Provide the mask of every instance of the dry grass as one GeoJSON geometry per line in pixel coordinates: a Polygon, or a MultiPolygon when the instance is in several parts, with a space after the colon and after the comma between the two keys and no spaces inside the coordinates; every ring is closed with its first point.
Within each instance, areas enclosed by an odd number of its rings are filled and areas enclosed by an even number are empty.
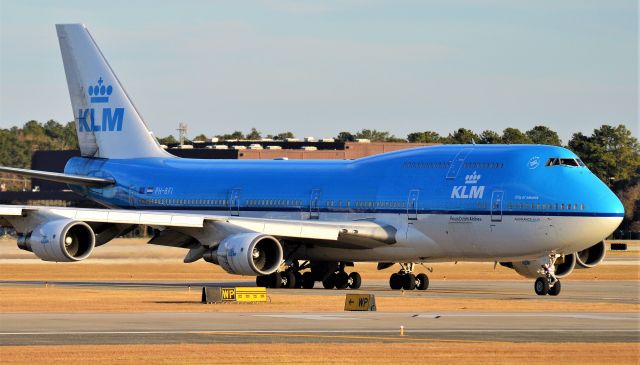
{"type": "MultiPolygon", "coordinates": [[[[45,280],[49,281],[64,280],[181,280],[189,281],[230,280],[239,281],[246,280],[253,281],[254,277],[232,275],[224,272],[219,266],[200,261],[186,265],[179,260],[150,262],[132,259],[125,262],[119,260],[114,262],[104,261],[98,262],[90,260],[76,263],[51,263],[47,262],[13,263],[3,263],[0,268],[0,280],[45,280]]],[[[432,264],[433,272],[429,274],[430,279],[435,281],[442,280],[525,280],[513,270],[499,266],[494,269],[492,263],[449,263],[432,264]]],[[[611,265],[603,264],[591,269],[585,270],[576,269],[566,280],[640,280],[640,265],[611,265]]],[[[397,266],[381,271],[376,270],[375,264],[363,263],[347,270],[356,270],[362,274],[364,280],[388,280],[389,275],[397,270],[397,266]]],[[[419,265],[415,271],[427,271],[419,265]]]]}
{"type": "Polygon", "coordinates": [[[368,343],[240,344],[186,344],[164,345],[82,345],[46,346],[10,346],[0,347],[0,357],[3,363],[69,364],[69,362],[87,364],[194,364],[205,363],[228,364],[320,364],[330,363],[353,364],[375,364],[396,363],[403,359],[412,362],[435,364],[509,364],[556,363],[560,360],[562,364],[638,364],[639,345],[635,343],[555,343],[551,349],[549,343],[461,342],[421,342],[408,340],[398,343],[368,343]]]}
{"type": "MultiPolygon", "coordinates": [[[[5,313],[12,312],[192,312],[334,312],[343,310],[345,293],[337,291],[320,295],[309,292],[302,296],[284,293],[270,293],[271,302],[256,304],[216,304],[204,305],[200,303],[200,288],[175,290],[142,290],[99,288],[69,288],[54,286],[44,287],[0,287],[0,311],[5,313]]],[[[514,300],[508,297],[501,299],[479,299],[431,298],[428,293],[407,292],[401,297],[388,297],[376,295],[377,311],[388,312],[437,311],[495,311],[497,307],[502,311],[529,311],[542,312],[546,311],[637,312],[640,308],[638,304],[586,302],[564,302],[561,297],[535,297],[525,300],[514,300]]]]}

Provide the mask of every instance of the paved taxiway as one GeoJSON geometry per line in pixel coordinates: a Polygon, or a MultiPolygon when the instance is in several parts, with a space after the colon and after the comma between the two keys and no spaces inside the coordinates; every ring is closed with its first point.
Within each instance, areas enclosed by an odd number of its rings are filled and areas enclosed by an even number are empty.
{"type": "MultiPolygon", "coordinates": [[[[495,312],[410,312],[400,313],[378,312],[284,313],[180,312],[128,313],[71,313],[72,308],[60,308],[62,313],[0,313],[0,343],[4,345],[48,344],[153,343],[208,343],[329,341],[334,342],[462,340],[536,342],[640,342],[640,313],[622,313],[572,312],[570,302],[640,303],[636,281],[572,281],[565,284],[560,297],[547,299],[567,301],[567,312],[547,312],[542,307],[540,312],[501,312],[497,307],[495,312]],[[405,336],[399,337],[400,326],[404,326],[405,336]]],[[[434,281],[427,292],[414,291],[405,293],[389,290],[384,282],[375,280],[358,292],[374,293],[378,296],[422,296],[437,298],[474,299],[498,299],[520,301],[536,299],[529,281],[499,281],[491,283],[479,281],[434,281]]],[[[51,284],[68,287],[115,287],[124,289],[162,290],[190,286],[195,289],[206,283],[194,282],[123,282],[78,281],[74,282],[47,282],[51,284]]],[[[298,290],[278,289],[270,292],[300,295],[336,295],[336,290],[298,290]]],[[[43,286],[43,281],[1,281],[1,286],[43,286]]],[[[248,285],[252,282],[207,282],[206,285],[248,285]]]]}
{"type": "Polygon", "coordinates": [[[274,342],[305,341],[346,341],[459,340],[533,342],[638,342],[639,336],[638,324],[640,319],[639,313],[504,313],[496,312],[388,313],[377,312],[323,313],[193,313],[170,312],[166,313],[51,313],[27,314],[17,313],[0,315],[1,326],[0,339],[3,345],[45,344],[158,343],[274,342]],[[399,337],[400,326],[404,326],[405,336],[399,337]]]}

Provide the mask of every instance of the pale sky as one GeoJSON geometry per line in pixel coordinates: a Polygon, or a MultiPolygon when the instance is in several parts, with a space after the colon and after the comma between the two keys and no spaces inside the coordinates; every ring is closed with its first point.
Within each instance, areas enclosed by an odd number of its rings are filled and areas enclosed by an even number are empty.
{"type": "Polygon", "coordinates": [[[73,119],[54,23],[85,23],[156,136],[175,135],[178,122],[188,122],[190,136],[229,133],[254,127],[266,134],[292,130],[297,136],[331,137],[344,130],[355,131],[365,128],[384,130],[403,138],[412,131],[434,130],[444,135],[462,126],[477,132],[515,127],[524,131],[538,124],[550,126],[566,142],[576,130],[588,134],[602,124],[625,124],[638,137],[638,1],[369,1],[353,0],[331,1],[44,1],[0,0],[0,128],[21,125],[30,119],[68,121],[73,119]]]}

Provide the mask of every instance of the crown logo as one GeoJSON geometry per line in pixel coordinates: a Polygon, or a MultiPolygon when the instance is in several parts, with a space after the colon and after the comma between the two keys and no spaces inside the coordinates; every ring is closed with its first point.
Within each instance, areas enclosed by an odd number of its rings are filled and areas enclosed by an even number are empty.
{"type": "Polygon", "coordinates": [[[90,99],[91,103],[107,103],[109,100],[109,95],[111,95],[113,91],[112,85],[105,86],[102,78],[100,77],[97,81],[97,85],[89,85],[88,89],[88,93],[91,98],[90,99]]]}
{"type": "Polygon", "coordinates": [[[480,179],[481,177],[482,176],[476,173],[478,172],[474,171],[473,173],[465,176],[465,184],[476,184],[480,179]]]}

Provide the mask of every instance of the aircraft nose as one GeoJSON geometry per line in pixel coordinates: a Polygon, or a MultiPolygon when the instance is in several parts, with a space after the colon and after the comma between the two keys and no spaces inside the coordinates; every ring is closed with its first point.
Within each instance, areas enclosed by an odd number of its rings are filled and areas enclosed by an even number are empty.
{"type": "Polygon", "coordinates": [[[608,191],[604,195],[603,203],[602,208],[603,206],[603,213],[607,213],[607,215],[623,217],[624,215],[624,207],[622,203],[618,197],[607,187],[604,188],[608,191]]]}

